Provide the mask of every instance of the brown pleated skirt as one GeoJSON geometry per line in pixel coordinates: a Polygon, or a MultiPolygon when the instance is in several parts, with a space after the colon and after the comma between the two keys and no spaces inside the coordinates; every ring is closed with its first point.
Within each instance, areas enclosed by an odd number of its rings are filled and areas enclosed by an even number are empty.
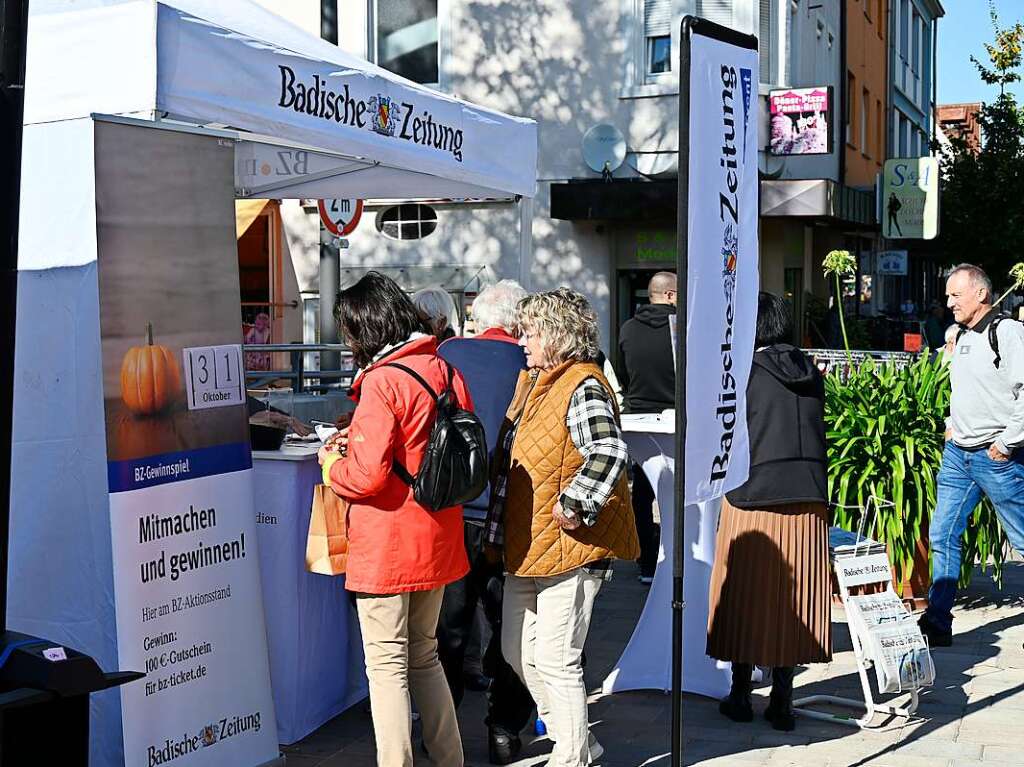
{"type": "Polygon", "coordinates": [[[720,660],[769,666],[794,666],[831,660],[831,585],[828,554],[828,529],[825,504],[809,503],[786,505],[763,510],[738,509],[723,499],[716,544],[716,555],[711,578],[707,640],[707,655],[720,660]]]}

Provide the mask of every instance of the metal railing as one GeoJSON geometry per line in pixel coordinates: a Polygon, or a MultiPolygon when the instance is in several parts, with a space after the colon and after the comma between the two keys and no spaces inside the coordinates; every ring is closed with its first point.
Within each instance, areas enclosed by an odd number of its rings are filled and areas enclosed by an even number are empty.
{"type": "MultiPolygon", "coordinates": [[[[850,361],[845,350],[827,349],[804,349],[803,351],[812,359],[822,373],[826,374],[834,370],[839,372],[840,377],[844,380],[850,375],[850,361]]],[[[891,362],[901,368],[912,364],[919,355],[907,352],[868,350],[851,350],[850,354],[854,366],[858,366],[869,359],[879,363],[891,362]]]]}
{"type": "Polygon", "coordinates": [[[245,354],[257,354],[270,356],[271,360],[276,356],[286,352],[289,357],[289,369],[261,370],[246,370],[245,376],[248,388],[258,388],[280,380],[289,380],[295,393],[315,392],[322,393],[332,389],[347,388],[351,383],[356,371],[351,352],[344,344],[243,344],[243,359],[245,354]],[[339,369],[325,370],[314,368],[307,369],[306,355],[333,351],[339,354],[341,362],[339,369]]]}

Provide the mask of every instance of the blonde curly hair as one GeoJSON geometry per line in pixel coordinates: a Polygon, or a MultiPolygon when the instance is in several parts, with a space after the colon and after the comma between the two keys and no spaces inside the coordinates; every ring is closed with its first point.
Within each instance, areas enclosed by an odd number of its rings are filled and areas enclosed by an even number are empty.
{"type": "Polygon", "coordinates": [[[540,336],[542,349],[550,364],[557,365],[570,360],[593,361],[599,355],[599,333],[596,313],[588,300],[581,294],[564,286],[556,290],[530,295],[520,301],[517,308],[517,325],[521,333],[529,328],[540,336]]]}

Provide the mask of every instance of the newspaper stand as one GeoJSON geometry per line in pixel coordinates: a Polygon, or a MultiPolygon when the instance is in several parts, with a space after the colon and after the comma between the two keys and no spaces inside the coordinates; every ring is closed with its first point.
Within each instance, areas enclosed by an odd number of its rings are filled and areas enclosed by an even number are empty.
{"type": "MultiPolygon", "coordinates": [[[[832,527],[829,547],[841,599],[845,608],[864,701],[830,695],[818,694],[794,700],[793,707],[795,712],[808,718],[845,724],[860,728],[868,728],[876,712],[910,719],[918,708],[920,687],[932,685],[934,678],[934,669],[925,639],[893,588],[890,564],[883,544],[862,536],[861,531],[855,534],[832,527]],[[878,621],[872,626],[886,630],[896,629],[911,646],[908,666],[902,661],[897,664],[897,679],[884,689],[879,685],[880,692],[899,693],[910,692],[911,699],[904,707],[875,702],[868,670],[883,662],[879,644],[863,614],[858,600],[869,600],[874,604],[888,607],[888,613],[877,615],[878,621]],[[861,718],[808,708],[816,704],[829,704],[845,708],[864,709],[861,718]],[[874,593],[860,597],[850,591],[866,587],[874,593]]],[[[890,505],[883,501],[874,501],[878,504],[890,505]]]]}

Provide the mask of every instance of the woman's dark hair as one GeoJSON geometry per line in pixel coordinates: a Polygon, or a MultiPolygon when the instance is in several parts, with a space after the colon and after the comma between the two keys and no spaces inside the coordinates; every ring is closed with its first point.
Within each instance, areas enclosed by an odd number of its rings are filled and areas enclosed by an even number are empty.
{"type": "Polygon", "coordinates": [[[355,364],[361,368],[366,367],[381,350],[388,346],[405,341],[413,332],[424,332],[423,323],[411,300],[398,284],[378,272],[370,271],[356,283],[338,294],[333,312],[341,336],[349,344],[355,364]]]}
{"type": "Polygon", "coordinates": [[[789,307],[785,300],[776,295],[763,291],[758,294],[758,308],[756,322],[756,328],[755,349],[781,343],[791,343],[793,334],[793,321],[789,307]]]}

